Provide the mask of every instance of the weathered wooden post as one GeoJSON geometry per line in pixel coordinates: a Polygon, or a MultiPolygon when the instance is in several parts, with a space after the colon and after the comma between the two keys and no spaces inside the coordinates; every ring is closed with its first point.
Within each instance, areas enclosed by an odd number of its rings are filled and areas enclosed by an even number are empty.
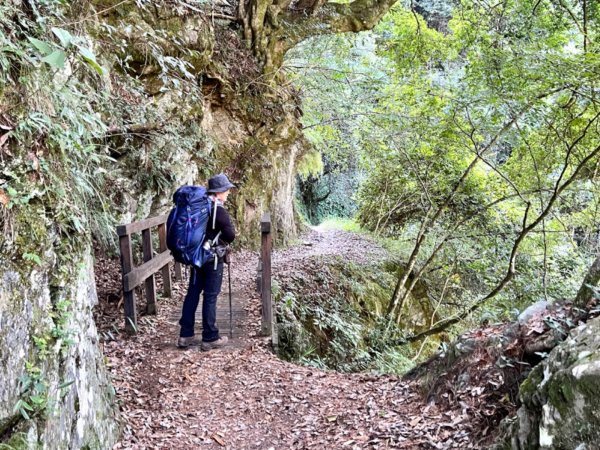
{"type": "Polygon", "coordinates": [[[134,333],[137,331],[137,313],[135,301],[135,292],[132,290],[128,290],[126,286],[126,275],[132,271],[133,267],[133,261],[131,247],[131,237],[127,231],[126,226],[120,226],[116,228],[119,238],[122,272],[123,294],[124,299],[125,327],[127,332],[134,333]]]}
{"type": "Polygon", "coordinates": [[[271,336],[273,327],[271,287],[271,253],[272,247],[271,220],[269,212],[262,215],[261,224],[261,259],[262,275],[261,288],[262,310],[262,314],[261,331],[264,336],[271,336]]]}
{"type": "Polygon", "coordinates": [[[262,261],[260,256],[258,262],[256,280],[255,278],[257,292],[262,295],[262,261]]]}
{"type": "Polygon", "coordinates": [[[166,232],[165,223],[168,215],[163,215],[116,227],[119,238],[122,270],[122,276],[126,329],[130,333],[137,333],[137,311],[135,301],[135,288],[145,283],[147,303],[147,313],[155,315],[157,310],[156,301],[155,273],[160,270],[163,274],[165,296],[169,296],[173,293],[168,265],[173,259],[166,247],[166,232]],[[133,266],[131,234],[142,232],[142,250],[144,263],[138,267],[133,266]],[[155,257],[152,246],[152,238],[150,229],[156,225],[159,229],[159,241],[161,251],[155,257]]]}
{"type": "MultiPolygon", "coordinates": [[[[146,313],[157,315],[156,298],[156,290],[154,272],[145,279],[145,290],[147,303],[146,306],[146,313]]],[[[150,230],[151,229],[147,228],[142,230],[142,241],[143,259],[144,263],[150,261],[153,257],[152,240],[150,230]]]]}
{"type": "MultiPolygon", "coordinates": [[[[171,274],[168,263],[161,270],[163,282],[163,293],[165,297],[171,297],[172,293],[172,287],[171,274]]],[[[164,223],[159,225],[158,224],[159,246],[159,252],[162,253],[169,250],[167,249],[166,232],[166,224],[164,223]]]]}

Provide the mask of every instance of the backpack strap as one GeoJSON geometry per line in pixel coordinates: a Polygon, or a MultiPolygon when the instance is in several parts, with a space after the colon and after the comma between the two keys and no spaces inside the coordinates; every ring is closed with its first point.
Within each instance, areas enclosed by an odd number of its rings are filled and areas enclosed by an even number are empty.
{"type": "Polygon", "coordinates": [[[214,206],[215,204],[214,210],[213,219],[213,223],[212,225],[214,231],[216,227],[216,219],[217,211],[219,204],[218,200],[215,197],[214,202],[214,206]]]}

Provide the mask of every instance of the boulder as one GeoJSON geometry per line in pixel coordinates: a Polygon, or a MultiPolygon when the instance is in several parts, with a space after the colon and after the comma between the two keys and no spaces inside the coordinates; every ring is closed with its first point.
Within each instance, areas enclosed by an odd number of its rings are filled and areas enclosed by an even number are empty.
{"type": "MultiPolygon", "coordinates": [[[[115,395],[99,345],[92,310],[97,301],[91,252],[89,247],[83,256],[72,260],[74,270],[66,270],[64,281],[59,285],[50,273],[60,270],[54,266],[37,265],[28,272],[0,258],[0,447],[26,449],[50,449],[111,448],[117,442],[120,432],[115,395]]],[[[45,261],[57,258],[51,249],[45,253],[45,261]]]]}
{"type": "Polygon", "coordinates": [[[568,338],[553,349],[542,363],[536,366],[520,387],[520,399],[522,404],[516,416],[507,427],[508,435],[498,447],[516,450],[553,449],[596,449],[600,447],[600,318],[596,318],[572,330],[568,338]]]}

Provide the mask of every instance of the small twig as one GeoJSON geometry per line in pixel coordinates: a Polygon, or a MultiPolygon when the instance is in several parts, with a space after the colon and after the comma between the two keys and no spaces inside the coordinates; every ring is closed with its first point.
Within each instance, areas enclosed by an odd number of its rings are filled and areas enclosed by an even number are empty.
{"type": "Polygon", "coordinates": [[[150,123],[148,124],[134,124],[123,126],[113,126],[108,128],[105,134],[105,137],[110,137],[118,135],[138,134],[142,134],[151,131],[156,131],[162,129],[165,125],[161,123],[150,123]]]}
{"type": "Polygon", "coordinates": [[[62,26],[67,26],[79,24],[86,21],[99,16],[126,3],[128,3],[132,0],[124,0],[117,4],[100,11],[85,17],[81,20],[62,24],[62,26]]]}

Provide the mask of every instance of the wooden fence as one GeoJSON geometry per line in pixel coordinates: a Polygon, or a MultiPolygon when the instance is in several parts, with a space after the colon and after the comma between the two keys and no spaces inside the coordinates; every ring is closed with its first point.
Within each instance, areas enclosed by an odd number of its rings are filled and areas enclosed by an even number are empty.
{"type": "MultiPolygon", "coordinates": [[[[174,260],[166,246],[166,222],[168,215],[166,214],[126,225],[117,226],[117,233],[119,237],[121,258],[126,330],[131,333],[137,333],[137,311],[135,299],[135,288],[143,283],[145,287],[146,305],[146,314],[157,314],[155,274],[158,270],[162,273],[163,287],[163,295],[169,298],[172,294],[172,285],[169,264],[174,260]],[[132,251],[132,233],[142,233],[142,254],[143,264],[135,268],[132,251]],[[159,253],[155,254],[152,242],[152,230],[156,226],[158,234],[159,253]]],[[[175,262],[175,279],[182,279],[181,265],[175,262]]]]}
{"type": "MultiPolygon", "coordinates": [[[[172,285],[169,264],[174,260],[166,246],[166,222],[168,215],[164,215],[117,227],[117,233],[119,237],[121,258],[126,330],[131,333],[137,333],[137,311],[135,299],[135,288],[144,284],[146,300],[146,314],[157,314],[155,275],[160,270],[162,274],[164,296],[169,298],[172,294],[172,285]],[[140,231],[142,235],[142,254],[143,264],[134,268],[132,249],[132,235],[140,231]],[[151,229],[156,227],[158,233],[159,253],[155,254],[152,245],[152,234],[151,229]]],[[[271,222],[270,213],[265,213],[261,220],[261,254],[259,268],[258,288],[261,295],[262,310],[261,331],[264,336],[270,336],[274,347],[277,348],[277,333],[272,302],[271,264],[272,244],[271,222]]],[[[181,265],[175,261],[175,279],[182,279],[181,265]]]]}

